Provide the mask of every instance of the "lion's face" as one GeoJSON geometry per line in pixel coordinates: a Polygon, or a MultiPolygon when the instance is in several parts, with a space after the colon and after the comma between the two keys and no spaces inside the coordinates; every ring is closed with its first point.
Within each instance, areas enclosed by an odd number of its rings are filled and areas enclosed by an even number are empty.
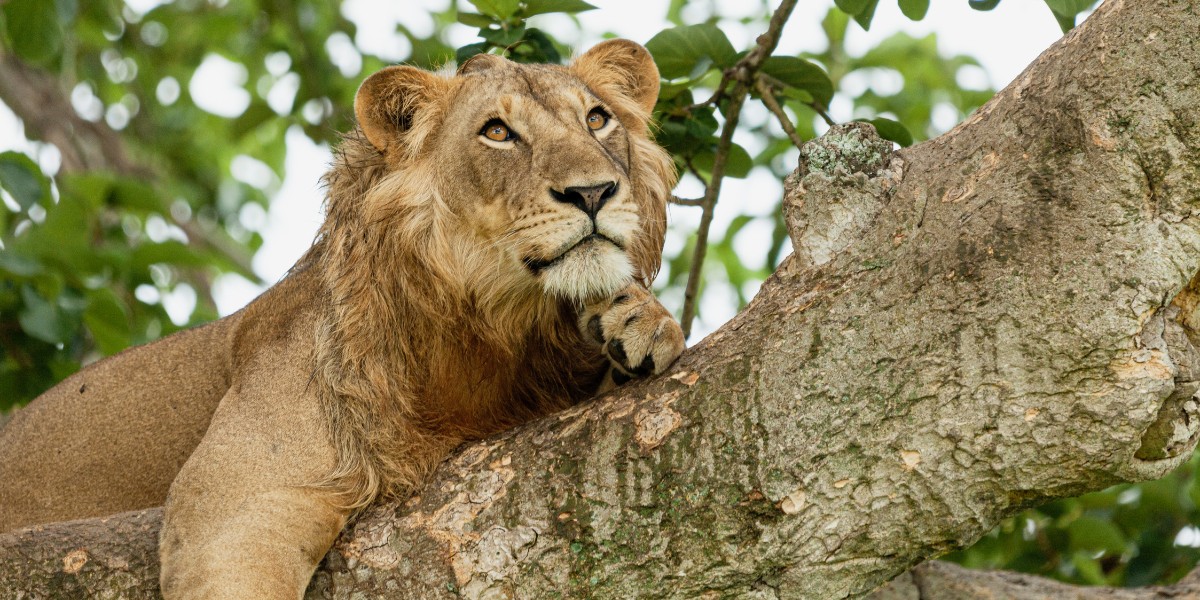
{"type": "Polygon", "coordinates": [[[418,154],[432,170],[431,184],[456,223],[449,227],[461,254],[474,255],[493,281],[499,272],[509,284],[538,287],[551,296],[582,300],[614,293],[635,277],[651,277],[658,266],[666,197],[675,178],[665,154],[646,138],[646,119],[657,93],[657,72],[644,48],[625,41],[605,43],[582,57],[571,68],[543,65],[520,65],[495,56],[479,56],[467,62],[451,80],[403,66],[383,71],[364,82],[355,106],[367,137],[401,170],[418,154]],[[376,107],[398,105],[378,118],[376,107]]]}
{"type": "Polygon", "coordinates": [[[495,243],[509,252],[510,268],[523,270],[539,281],[548,292],[567,297],[582,298],[609,293],[627,284],[634,272],[626,251],[639,229],[639,208],[631,196],[629,135],[610,107],[579,79],[562,69],[532,67],[485,59],[489,64],[467,73],[446,117],[449,124],[439,132],[436,152],[444,157],[457,156],[459,160],[443,162],[444,188],[453,209],[476,227],[480,243],[495,243]]]}

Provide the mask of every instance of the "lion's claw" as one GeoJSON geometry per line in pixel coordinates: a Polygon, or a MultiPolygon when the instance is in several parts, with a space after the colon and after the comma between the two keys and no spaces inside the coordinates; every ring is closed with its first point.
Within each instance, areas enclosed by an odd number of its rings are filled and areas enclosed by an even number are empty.
{"type": "Polygon", "coordinates": [[[610,299],[589,305],[580,317],[581,329],[598,344],[612,365],[612,381],[619,385],[633,378],[661,372],[679,356],[685,347],[681,328],[670,314],[649,291],[633,283],[610,299]]]}

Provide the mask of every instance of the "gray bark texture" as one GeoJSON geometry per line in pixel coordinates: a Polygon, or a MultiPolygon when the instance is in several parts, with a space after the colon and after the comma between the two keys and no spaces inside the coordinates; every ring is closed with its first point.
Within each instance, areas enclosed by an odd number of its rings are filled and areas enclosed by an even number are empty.
{"type": "MultiPolygon", "coordinates": [[[[1200,351],[1200,8],[1191,0],[1106,1],[1084,24],[1045,52],[1023,75],[964,123],[940,138],[894,153],[861,125],[839,127],[805,149],[784,201],[795,250],[742,314],[691,349],[665,374],[455,452],[417,498],[375,507],[349,528],[317,571],[308,598],[841,598],[862,596],[926,559],[970,543],[1008,515],[1050,499],[1161,476],[1191,456],[1200,426],[1200,351]]],[[[101,521],[56,524],[0,537],[0,591],[18,597],[154,597],[157,593],[153,540],[158,514],[148,510],[101,521]]],[[[1071,597],[1074,589],[1043,581],[1048,595],[1020,595],[1026,576],[974,572],[927,563],[878,593],[894,598],[1071,597]]],[[[1116,599],[1196,594],[1191,579],[1171,588],[1111,592],[1116,599]]]]}

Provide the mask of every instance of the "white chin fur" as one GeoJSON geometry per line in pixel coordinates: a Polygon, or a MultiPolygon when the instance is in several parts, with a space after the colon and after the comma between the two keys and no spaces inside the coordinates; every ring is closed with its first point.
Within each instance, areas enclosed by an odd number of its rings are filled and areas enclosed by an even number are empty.
{"type": "Polygon", "coordinates": [[[632,279],[633,269],[626,254],[608,242],[587,244],[572,250],[555,264],[544,270],[542,274],[542,283],[546,293],[557,297],[581,301],[585,301],[612,295],[627,285],[632,279]]]}

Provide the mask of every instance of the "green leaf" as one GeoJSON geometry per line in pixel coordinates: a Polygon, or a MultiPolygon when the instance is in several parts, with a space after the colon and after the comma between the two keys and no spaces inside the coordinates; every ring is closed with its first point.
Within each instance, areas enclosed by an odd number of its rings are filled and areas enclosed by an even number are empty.
{"type": "Polygon", "coordinates": [[[457,22],[473,27],[483,28],[487,28],[497,23],[496,19],[481,14],[460,12],[456,16],[457,22]]]}
{"type": "MultiPolygon", "coordinates": [[[[747,151],[737,143],[731,144],[729,152],[726,158],[725,169],[725,176],[737,178],[745,178],[753,166],[753,160],[747,151]]],[[[707,151],[697,155],[693,160],[694,167],[703,172],[711,174],[715,157],[714,152],[707,151]]]]}
{"type": "Polygon", "coordinates": [[[525,32],[525,36],[514,58],[520,62],[530,62],[560,64],[563,60],[549,35],[536,28],[528,28],[525,32]]]}
{"type": "Polygon", "coordinates": [[[910,19],[916,21],[920,21],[926,16],[929,6],[929,0],[899,0],[899,6],[903,14],[910,19]]]}
{"type": "Polygon", "coordinates": [[[994,9],[999,4],[1000,0],[969,0],[968,3],[971,8],[980,11],[989,11],[994,9]]]}
{"type": "Polygon", "coordinates": [[[719,68],[728,68],[736,61],[737,53],[724,33],[713,24],[701,24],[671,28],[660,32],[650,39],[645,45],[654,58],[662,76],[668,80],[692,75],[694,70],[699,66],[708,67],[702,62],[706,59],[719,68]]]}
{"type": "Polygon", "coordinates": [[[1054,16],[1062,32],[1065,33],[1073,29],[1076,23],[1076,19],[1074,15],[1068,16],[1063,15],[1053,12],[1054,16]]]}
{"type": "Polygon", "coordinates": [[[838,8],[849,15],[857,15],[867,9],[868,5],[873,4],[873,0],[835,0],[835,3],[838,8]]]}
{"type": "Polygon", "coordinates": [[[1071,563],[1079,573],[1084,581],[1092,585],[1105,585],[1106,579],[1102,568],[1097,560],[1083,551],[1073,553],[1071,559],[1071,563]]]}
{"type": "Polygon", "coordinates": [[[864,30],[869,30],[871,22],[878,4],[878,0],[870,0],[868,6],[862,11],[854,15],[854,18],[864,30]]]}
{"type": "Polygon", "coordinates": [[[528,17],[540,14],[560,12],[563,13],[577,13],[596,9],[597,7],[581,0],[526,0],[524,10],[520,12],[523,16],[528,17]]]}
{"type": "Polygon", "coordinates": [[[203,267],[208,264],[209,258],[199,252],[196,248],[175,240],[168,240],[160,243],[145,242],[137,246],[131,253],[131,266],[140,271],[148,269],[150,265],[160,263],[178,266],[203,267]]]}
{"type": "Polygon", "coordinates": [[[524,24],[519,26],[494,29],[480,29],[480,36],[489,42],[494,46],[502,48],[508,48],[520,42],[524,38],[525,32],[524,24]]]}
{"type": "Polygon", "coordinates": [[[6,190],[21,207],[26,210],[38,203],[49,199],[50,188],[48,179],[44,176],[39,167],[28,156],[17,152],[9,151],[0,153],[0,187],[6,190]]]}
{"type": "Polygon", "coordinates": [[[686,131],[687,135],[697,139],[697,143],[702,143],[712,137],[718,130],[719,124],[715,117],[715,110],[708,107],[695,109],[691,114],[691,117],[685,121],[686,131]]]}
{"type": "Polygon", "coordinates": [[[470,44],[457,49],[455,54],[457,64],[462,65],[470,58],[474,56],[486,52],[491,46],[486,42],[480,42],[478,43],[470,44]]]}
{"type": "Polygon", "coordinates": [[[124,305],[113,291],[106,287],[88,291],[88,304],[83,316],[84,322],[100,350],[107,355],[115,354],[130,345],[131,339],[128,313],[124,305]]]}
{"type": "Polygon", "coordinates": [[[19,312],[18,320],[23,330],[32,337],[48,343],[55,344],[64,343],[71,338],[73,331],[73,326],[62,312],[53,304],[43,299],[32,287],[24,286],[21,291],[24,308],[19,312]]]}
{"type": "Polygon", "coordinates": [[[518,0],[467,0],[472,4],[482,13],[496,18],[501,20],[505,20],[514,15],[519,8],[519,4],[518,0]]]}
{"type": "Polygon", "coordinates": [[[1083,515],[1074,520],[1066,527],[1070,538],[1070,550],[1091,553],[1102,551],[1110,555],[1119,556],[1124,552],[1127,541],[1122,531],[1110,521],[1087,515],[1083,515]]]}
{"type": "Polygon", "coordinates": [[[1044,0],[1053,12],[1059,15],[1072,17],[1088,9],[1094,4],[1096,0],[1044,0]]]}
{"type": "Polygon", "coordinates": [[[862,121],[872,124],[875,128],[880,137],[898,144],[903,147],[911,146],[913,142],[913,136],[904,125],[894,120],[881,117],[862,121]]]}
{"type": "Polygon", "coordinates": [[[810,61],[796,57],[784,56],[771,56],[763,63],[762,72],[794,88],[806,91],[818,102],[823,106],[828,106],[833,96],[833,85],[829,77],[822,68],[810,61]]]}
{"type": "Polygon", "coordinates": [[[0,252],[0,270],[18,277],[33,277],[43,272],[43,266],[35,259],[20,255],[10,250],[5,252],[0,252]]]}
{"type": "Polygon", "coordinates": [[[116,180],[110,191],[110,200],[117,205],[125,208],[148,212],[166,213],[163,203],[152,187],[144,182],[128,178],[121,178],[116,180]]]}
{"type": "Polygon", "coordinates": [[[18,56],[28,61],[40,64],[47,64],[58,55],[62,48],[63,30],[59,20],[58,3],[51,0],[11,0],[1,6],[8,36],[13,50],[18,56]]]}

